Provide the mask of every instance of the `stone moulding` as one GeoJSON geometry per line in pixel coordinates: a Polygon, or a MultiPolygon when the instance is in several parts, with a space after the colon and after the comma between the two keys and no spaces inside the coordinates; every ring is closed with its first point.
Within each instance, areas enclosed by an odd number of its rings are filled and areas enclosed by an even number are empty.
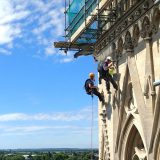
{"type": "MultiPolygon", "coordinates": [[[[147,12],[153,8],[154,8],[154,6],[153,2],[148,0],[147,2],[145,1],[141,1],[130,10],[118,21],[105,32],[100,39],[99,39],[95,45],[95,56],[99,56],[98,55],[101,51],[102,50],[107,46],[114,42],[117,38],[121,36],[123,32],[125,32],[127,30],[136,23],[139,19],[143,18],[144,14],[145,16],[147,12]],[[148,6],[147,10],[146,7],[144,6],[148,6]]],[[[159,15],[159,11],[157,11],[153,14],[159,15]]],[[[152,25],[152,29],[157,27],[152,25]]],[[[141,35],[143,39],[143,32],[141,32],[141,35]]],[[[136,34],[137,34],[139,32],[137,29],[136,34]]],[[[136,43],[133,44],[136,46],[136,43]]],[[[135,41],[135,39],[132,40],[135,41]]],[[[139,34],[138,36],[140,36],[139,34]]]]}

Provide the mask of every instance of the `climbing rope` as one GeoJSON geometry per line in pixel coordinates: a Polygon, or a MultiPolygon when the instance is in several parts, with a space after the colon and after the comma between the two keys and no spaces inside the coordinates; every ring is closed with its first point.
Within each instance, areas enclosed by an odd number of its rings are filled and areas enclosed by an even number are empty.
{"type": "Polygon", "coordinates": [[[93,160],[93,94],[91,95],[92,99],[91,112],[91,160],[93,160]]]}

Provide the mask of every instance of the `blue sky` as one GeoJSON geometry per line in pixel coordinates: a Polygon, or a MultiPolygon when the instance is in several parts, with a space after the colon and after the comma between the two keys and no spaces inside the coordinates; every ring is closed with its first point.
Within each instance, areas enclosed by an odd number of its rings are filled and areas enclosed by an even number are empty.
{"type": "MultiPolygon", "coordinates": [[[[64,0],[0,0],[0,76],[0,134],[0,149],[11,148],[27,148],[68,147],[77,147],[90,148],[91,114],[91,98],[85,94],[83,87],[84,82],[90,71],[95,72],[97,65],[91,56],[85,57],[81,57],[75,60],[73,58],[73,53],[69,52],[67,56],[53,47],[53,41],[63,40],[64,31],[64,0]]],[[[98,148],[97,103],[97,98],[94,98],[94,128],[93,130],[94,136],[93,146],[98,148]]]]}

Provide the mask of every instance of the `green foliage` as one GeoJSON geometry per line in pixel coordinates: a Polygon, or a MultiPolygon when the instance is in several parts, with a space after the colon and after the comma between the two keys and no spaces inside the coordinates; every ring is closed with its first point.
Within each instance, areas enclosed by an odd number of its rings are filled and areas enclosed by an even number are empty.
{"type": "Polygon", "coordinates": [[[67,154],[62,153],[58,153],[53,156],[53,160],[67,160],[68,156],[67,154]]]}
{"type": "Polygon", "coordinates": [[[19,155],[11,155],[3,157],[3,159],[1,160],[25,160],[25,158],[23,156],[19,155]]]}
{"type": "MultiPolygon", "coordinates": [[[[47,152],[49,153],[45,152],[46,153],[42,152],[30,153],[31,152],[15,153],[10,153],[12,152],[6,153],[0,153],[0,160],[25,160],[25,159],[23,155],[28,155],[27,159],[26,160],[90,160],[91,158],[91,153],[88,149],[88,151],[76,151],[60,152],[47,152]]],[[[93,156],[99,154],[97,153],[99,152],[95,151],[92,157],[93,157],[93,160],[98,160],[98,157],[93,156]]]]}

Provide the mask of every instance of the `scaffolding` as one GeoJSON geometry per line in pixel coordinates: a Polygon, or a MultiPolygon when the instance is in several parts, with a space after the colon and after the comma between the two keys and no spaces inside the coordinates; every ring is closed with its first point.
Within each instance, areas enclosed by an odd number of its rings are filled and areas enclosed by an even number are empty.
{"type": "MultiPolygon", "coordinates": [[[[85,22],[87,17],[90,16],[91,12],[95,9],[98,3],[98,0],[72,0],[72,2],[69,1],[69,5],[66,9],[65,16],[66,22],[65,31],[67,39],[70,39],[72,36],[82,24],[83,23],[85,22]]],[[[85,34],[89,34],[88,29],[97,29],[97,25],[98,24],[94,23],[85,31],[85,34]]],[[[91,37],[87,37],[90,39],[91,39],[91,37]]],[[[83,36],[79,38],[81,39],[83,36]]],[[[67,5],[67,2],[66,3],[67,5]]]]}
{"type": "MultiPolygon", "coordinates": [[[[59,43],[57,41],[54,45],[55,47],[65,51],[66,52],[69,50],[75,50],[79,52],[80,50],[85,51],[86,51],[84,47],[83,48],[80,46],[93,46],[90,48],[90,52],[93,52],[94,45],[110,27],[114,25],[125,13],[125,5],[126,0],[119,0],[121,1],[113,0],[106,0],[102,7],[102,4],[100,9],[99,5],[103,1],[101,0],[65,0],[65,42],[61,42],[59,43]],[[106,27],[109,26],[108,28],[106,27]]],[[[86,53],[88,56],[88,47],[87,49],[87,53],[84,52],[84,56],[86,53]]]]}
{"type": "Polygon", "coordinates": [[[60,50],[64,50],[65,53],[70,50],[76,51],[76,53],[74,57],[76,58],[81,55],[89,55],[93,53],[94,49],[94,45],[97,39],[98,39],[98,35],[100,34],[98,30],[98,21],[93,21],[89,26],[85,25],[85,29],[78,38],[75,42],[71,42],[71,40],[70,40],[73,35],[78,29],[82,24],[86,22],[86,19],[96,7],[98,3],[99,0],[65,0],[65,40],[67,41],[63,42],[55,42],[54,45],[56,48],[60,48],[60,50]]]}

